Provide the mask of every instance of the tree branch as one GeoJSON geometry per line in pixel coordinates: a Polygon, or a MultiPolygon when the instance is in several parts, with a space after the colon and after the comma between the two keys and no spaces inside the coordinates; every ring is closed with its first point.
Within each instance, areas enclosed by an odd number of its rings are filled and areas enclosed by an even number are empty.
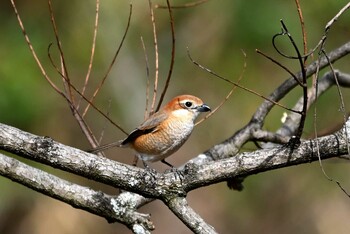
{"type": "Polygon", "coordinates": [[[66,171],[109,185],[138,193],[144,196],[148,197],[164,199],[171,195],[183,195],[192,190],[201,187],[224,181],[231,178],[251,175],[279,168],[300,164],[307,163],[318,160],[315,146],[317,140],[321,159],[325,159],[342,156],[348,153],[346,145],[346,136],[343,129],[335,133],[316,139],[302,141],[299,147],[291,153],[288,145],[242,153],[238,154],[234,157],[228,157],[232,153],[216,146],[204,153],[208,157],[212,157],[211,152],[222,155],[225,159],[212,162],[207,162],[200,165],[193,163],[187,163],[181,171],[181,177],[179,172],[175,172],[159,173],[127,165],[91,154],[79,150],[56,142],[49,138],[45,137],[40,137],[0,123],[0,148],[11,153],[66,171]]]}
{"type": "MultiPolygon", "coordinates": [[[[201,161],[205,160],[208,161],[221,159],[227,157],[231,157],[238,153],[242,146],[250,140],[254,139],[253,133],[257,131],[261,131],[264,121],[268,114],[275,105],[270,101],[265,100],[257,109],[250,121],[243,127],[235,133],[229,138],[207,150],[205,153],[201,155],[202,158],[193,159],[193,161],[201,161]],[[210,157],[206,159],[202,159],[206,155],[210,155],[210,157]]],[[[329,65],[329,62],[333,63],[350,53],[350,41],[332,51],[328,54],[329,60],[324,56],[318,60],[306,67],[306,76],[309,77],[313,74],[329,65]]],[[[269,99],[277,102],[283,98],[294,88],[299,84],[292,76],[286,80],[269,95],[268,98],[269,99]]],[[[296,77],[301,80],[301,72],[297,72],[296,77]]]]}
{"type": "Polygon", "coordinates": [[[136,199],[130,199],[130,193],[124,193],[118,196],[111,196],[99,191],[93,191],[95,190],[83,186],[77,185],[43,171],[27,165],[17,160],[4,155],[0,153],[0,175],[1,175],[36,191],[71,205],[72,206],[79,209],[85,210],[93,214],[103,217],[109,222],[113,222],[117,221],[126,225],[131,229],[135,228],[134,226],[136,223],[143,226],[147,230],[153,230],[154,228],[149,215],[139,213],[134,211],[139,207],[136,199]]]}
{"type": "MultiPolygon", "coordinates": [[[[318,88],[317,95],[315,92],[314,87],[310,88],[308,92],[309,100],[307,109],[309,109],[312,104],[318,99],[316,98],[320,96],[324,93],[330,88],[336,85],[334,74],[336,75],[340,86],[350,88],[350,75],[339,71],[329,71],[320,79],[319,79],[317,84],[318,88]]],[[[294,113],[290,113],[286,119],[283,125],[276,133],[286,136],[292,136],[295,132],[299,124],[300,119],[300,115],[294,113]]],[[[301,97],[296,104],[293,109],[297,110],[302,109],[303,101],[301,97]]]]}
{"type": "Polygon", "coordinates": [[[187,202],[185,198],[181,197],[175,197],[166,201],[165,200],[166,205],[170,208],[177,217],[182,220],[182,222],[186,224],[194,233],[207,234],[212,234],[217,233],[213,227],[209,225],[190,207],[189,207],[187,202]]]}
{"type": "MultiPolygon", "coordinates": [[[[204,153],[206,158],[214,156],[210,153],[221,154],[224,159],[212,162],[203,162],[203,164],[188,163],[179,172],[171,172],[163,174],[119,163],[108,159],[84,152],[74,148],[60,144],[47,137],[40,137],[0,123],[0,149],[66,171],[100,182],[140,194],[147,197],[157,198],[167,202],[176,197],[177,202],[184,204],[185,201],[181,200],[189,191],[205,186],[224,181],[231,178],[239,178],[279,168],[306,163],[318,160],[318,152],[321,159],[336,157],[348,154],[347,146],[348,140],[344,131],[350,132],[350,120],[348,120],[345,127],[334,134],[311,140],[302,141],[298,148],[291,151],[288,145],[237,154],[235,157],[231,157],[231,152],[217,146],[204,153]],[[319,149],[315,148],[318,143],[319,149]]],[[[30,167],[6,156],[1,155],[0,159],[1,175],[5,176],[23,184],[35,190],[48,195],[72,205],[99,215],[102,210],[107,210],[103,217],[108,216],[108,220],[116,220],[127,223],[129,228],[133,228],[141,219],[146,224],[152,225],[144,215],[128,210],[135,196],[128,202],[122,202],[100,192],[93,191],[90,189],[75,185],[36,169],[30,167]],[[85,190],[83,193],[71,193],[73,189],[85,190]],[[120,216],[128,216],[132,217],[129,221],[123,220],[120,216]],[[71,196],[76,195],[83,194],[81,198],[71,196]],[[30,173],[19,173],[30,169],[30,173]],[[112,207],[119,207],[122,211],[114,209],[112,207]]],[[[182,215],[180,210],[168,202],[170,208],[178,215],[182,215]]],[[[199,217],[188,208],[187,216],[199,217]]],[[[138,203],[131,208],[136,208],[142,203],[138,203]]],[[[199,155],[202,159],[204,155],[199,155]]],[[[184,222],[189,226],[189,222],[184,222]]]]}

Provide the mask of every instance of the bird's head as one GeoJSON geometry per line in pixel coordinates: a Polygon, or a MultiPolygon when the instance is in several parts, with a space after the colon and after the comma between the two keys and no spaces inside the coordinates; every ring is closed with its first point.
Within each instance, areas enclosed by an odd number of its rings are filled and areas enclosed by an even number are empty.
{"type": "Polygon", "coordinates": [[[190,95],[181,95],[172,99],[164,108],[165,111],[169,112],[173,116],[177,118],[182,118],[194,121],[201,112],[207,112],[211,110],[209,106],[203,103],[203,102],[200,98],[190,95]]]}

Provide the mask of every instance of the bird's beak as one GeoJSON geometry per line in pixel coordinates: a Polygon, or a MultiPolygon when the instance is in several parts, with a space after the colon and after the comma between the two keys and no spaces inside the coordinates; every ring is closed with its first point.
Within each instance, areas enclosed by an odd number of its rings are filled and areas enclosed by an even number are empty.
{"type": "Polygon", "coordinates": [[[204,104],[202,104],[202,105],[197,107],[197,111],[202,112],[206,112],[211,111],[210,107],[208,105],[204,104]]]}

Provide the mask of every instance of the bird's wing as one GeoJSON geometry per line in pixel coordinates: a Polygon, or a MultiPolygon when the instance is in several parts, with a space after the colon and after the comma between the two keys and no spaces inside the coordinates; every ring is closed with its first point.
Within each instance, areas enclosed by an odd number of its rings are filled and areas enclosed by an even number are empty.
{"type": "Polygon", "coordinates": [[[127,138],[122,141],[121,145],[125,145],[133,141],[140,136],[146,134],[157,131],[160,124],[162,122],[167,118],[167,115],[166,114],[157,112],[158,113],[156,113],[147,119],[137,128],[130,133],[127,138]]]}

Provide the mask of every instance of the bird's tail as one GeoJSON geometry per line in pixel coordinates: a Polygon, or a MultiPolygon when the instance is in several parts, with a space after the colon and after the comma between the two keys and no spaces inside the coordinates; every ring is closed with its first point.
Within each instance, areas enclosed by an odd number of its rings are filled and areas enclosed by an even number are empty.
{"type": "Polygon", "coordinates": [[[114,147],[123,147],[122,142],[124,141],[116,141],[118,142],[114,142],[103,145],[101,145],[95,148],[87,150],[86,152],[93,153],[97,153],[108,149],[114,147]]]}

